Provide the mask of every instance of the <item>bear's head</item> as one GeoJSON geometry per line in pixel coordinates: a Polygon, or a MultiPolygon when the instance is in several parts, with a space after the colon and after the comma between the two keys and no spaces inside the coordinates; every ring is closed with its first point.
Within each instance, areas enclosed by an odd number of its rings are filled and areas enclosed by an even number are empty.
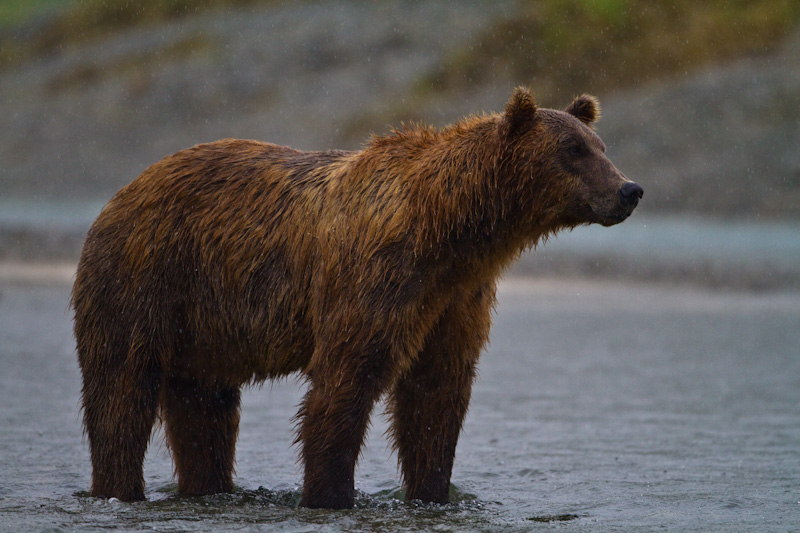
{"type": "Polygon", "coordinates": [[[600,113],[598,101],[593,96],[581,95],[562,111],[539,108],[530,92],[524,88],[517,88],[513,94],[499,123],[499,132],[506,149],[509,174],[518,182],[527,182],[538,190],[525,190],[527,186],[521,186],[521,196],[532,202],[544,202],[557,211],[556,216],[563,224],[571,226],[588,223],[598,223],[608,227],[621,222],[631,215],[643,195],[643,188],[626,178],[605,155],[605,145],[592,128],[600,113]],[[524,180],[535,173],[534,180],[524,180]]]}

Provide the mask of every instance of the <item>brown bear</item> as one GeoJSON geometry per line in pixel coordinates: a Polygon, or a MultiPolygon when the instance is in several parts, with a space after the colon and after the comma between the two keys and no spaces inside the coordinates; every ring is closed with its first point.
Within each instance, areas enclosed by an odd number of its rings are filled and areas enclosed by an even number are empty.
{"type": "Polygon", "coordinates": [[[156,162],[110,200],[88,232],[72,293],[78,357],[83,380],[82,401],[93,469],[91,495],[128,501],[144,499],[143,460],[153,424],[160,413],[177,473],[179,493],[197,495],[231,491],[241,387],[300,371],[310,384],[297,416],[297,436],[305,471],[301,506],[345,509],[354,505],[354,469],[374,404],[385,393],[407,499],[447,503],[456,444],[467,409],[479,354],[487,341],[498,276],[523,251],[560,230],[591,223],[609,226],[627,219],[643,194],[642,188],[624,177],[604,155],[605,146],[590,126],[600,114],[595,98],[583,94],[563,111],[539,108],[526,88],[514,91],[503,113],[471,117],[443,129],[412,126],[373,139],[360,151],[305,152],[255,141],[225,140],[196,146],[156,162]]]}

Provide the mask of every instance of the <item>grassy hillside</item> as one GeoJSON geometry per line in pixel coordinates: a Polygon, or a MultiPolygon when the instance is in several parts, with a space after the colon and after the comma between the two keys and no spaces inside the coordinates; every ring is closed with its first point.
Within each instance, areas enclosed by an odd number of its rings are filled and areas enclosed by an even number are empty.
{"type": "Polygon", "coordinates": [[[638,85],[645,81],[681,74],[696,67],[740,56],[769,51],[800,24],[800,3],[796,0],[736,0],[721,2],[699,2],[691,0],[528,0],[519,2],[513,12],[498,18],[478,42],[445,58],[436,74],[422,83],[420,89],[458,87],[464,84],[481,83],[493,77],[522,80],[534,80],[539,95],[562,91],[576,91],[588,86],[599,92],[624,85],[638,85]],[[559,87],[552,86],[557,78],[559,87]]]}
{"type": "Polygon", "coordinates": [[[65,2],[57,0],[4,0],[0,5],[0,27],[7,27],[22,23],[34,16],[46,11],[60,11],[69,6],[65,2]]]}
{"type": "Polygon", "coordinates": [[[16,63],[40,55],[54,52],[70,44],[101,37],[112,32],[129,27],[185,17],[211,10],[240,7],[249,5],[269,3],[270,0],[135,0],[4,0],[0,7],[0,27],[5,31],[0,36],[0,66],[16,63]],[[19,34],[14,30],[37,17],[43,18],[33,30],[19,34]]]}
{"type": "MultiPolygon", "coordinates": [[[[482,36],[469,46],[454,50],[442,59],[438,68],[418,83],[420,96],[498,78],[506,80],[531,80],[543,98],[556,91],[573,91],[587,86],[598,92],[682,73],[695,67],[733,57],[766,51],[778,44],[794,28],[800,25],[800,3],[796,0],[731,0],[723,2],[697,2],[693,0],[523,0],[501,13],[496,4],[487,3],[487,15],[494,19],[482,36]]],[[[278,3],[274,0],[69,0],[5,0],[0,6],[0,25],[6,29],[0,52],[0,64],[14,63],[39,54],[51,53],[71,43],[97,38],[126,27],[189,16],[209,10],[278,3]],[[13,26],[40,13],[51,13],[50,17],[36,31],[14,36],[13,26]]]]}
{"type": "Polygon", "coordinates": [[[112,29],[162,19],[179,17],[202,11],[230,6],[256,3],[259,0],[138,0],[134,2],[123,0],[4,0],[0,5],[0,26],[11,26],[21,23],[45,12],[52,13],[65,38],[85,38],[88,27],[98,33],[112,29]]]}

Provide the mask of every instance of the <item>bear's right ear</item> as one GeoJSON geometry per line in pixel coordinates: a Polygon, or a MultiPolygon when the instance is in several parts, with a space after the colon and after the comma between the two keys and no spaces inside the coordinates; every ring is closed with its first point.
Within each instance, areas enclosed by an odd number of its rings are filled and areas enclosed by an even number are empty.
{"type": "Polygon", "coordinates": [[[517,87],[506,105],[504,114],[500,124],[500,133],[503,138],[510,139],[523,132],[528,130],[535,120],[538,107],[531,92],[526,87],[517,87]]]}

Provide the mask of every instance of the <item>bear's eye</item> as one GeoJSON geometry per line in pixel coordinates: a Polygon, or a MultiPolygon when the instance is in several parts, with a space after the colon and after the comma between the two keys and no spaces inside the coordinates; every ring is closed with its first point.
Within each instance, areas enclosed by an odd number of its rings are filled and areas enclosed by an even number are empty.
{"type": "Polygon", "coordinates": [[[568,148],[568,153],[572,156],[579,156],[583,155],[584,151],[583,147],[581,145],[577,144],[571,144],[568,148]]]}

